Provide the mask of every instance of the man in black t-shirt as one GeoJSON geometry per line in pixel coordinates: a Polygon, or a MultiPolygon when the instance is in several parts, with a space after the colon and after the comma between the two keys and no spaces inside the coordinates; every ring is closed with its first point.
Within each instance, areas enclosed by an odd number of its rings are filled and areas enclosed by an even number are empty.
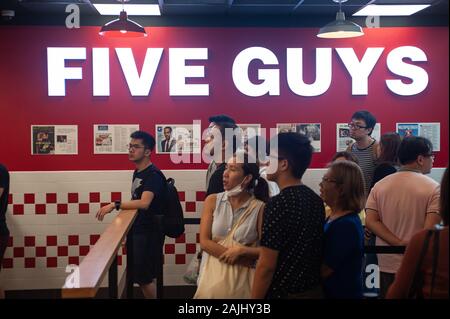
{"type": "Polygon", "coordinates": [[[322,261],[323,231],[325,214],[323,200],[308,187],[302,184],[301,178],[311,161],[313,149],[307,136],[296,133],[279,133],[278,138],[278,150],[271,150],[270,160],[277,159],[276,172],[267,174],[268,180],[276,182],[281,190],[279,195],[270,198],[265,208],[262,233],[260,254],[257,264],[252,293],[252,298],[322,298],[320,270],[322,261]]]}
{"type": "MultiPolygon", "coordinates": [[[[5,250],[6,250],[9,238],[9,231],[6,222],[6,214],[8,203],[9,190],[10,178],[9,173],[6,167],[0,164],[0,271],[1,271],[5,250]]],[[[0,285],[0,299],[4,299],[4,293],[0,285]]]]}
{"type": "Polygon", "coordinates": [[[116,201],[101,208],[96,215],[99,220],[103,220],[103,217],[115,209],[119,210],[122,209],[127,210],[138,209],[138,214],[131,230],[133,241],[134,282],[139,284],[143,293],[146,298],[156,298],[156,286],[154,280],[157,276],[158,266],[158,262],[162,253],[162,246],[164,241],[164,237],[155,222],[154,214],[161,214],[167,192],[166,182],[164,177],[157,167],[150,161],[150,156],[155,146],[155,141],[154,137],[147,133],[142,131],[137,131],[131,134],[131,141],[129,145],[129,159],[135,164],[136,168],[133,174],[133,179],[131,191],[132,200],[125,202],[116,201]]]}

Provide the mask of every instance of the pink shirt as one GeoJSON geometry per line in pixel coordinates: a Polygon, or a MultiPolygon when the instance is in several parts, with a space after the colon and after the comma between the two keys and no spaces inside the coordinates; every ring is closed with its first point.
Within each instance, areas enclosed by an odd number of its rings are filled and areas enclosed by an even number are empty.
{"type": "MultiPolygon", "coordinates": [[[[403,240],[409,241],[413,235],[424,228],[426,214],[432,212],[439,212],[440,185],[432,179],[420,173],[409,171],[400,171],[396,173],[388,176],[375,184],[370,193],[366,203],[366,209],[371,209],[377,211],[381,221],[394,235],[403,240]]],[[[378,260],[380,271],[390,273],[395,273],[400,266],[403,254],[378,254],[378,260]]],[[[375,245],[388,246],[386,242],[377,237],[375,245]]]]}

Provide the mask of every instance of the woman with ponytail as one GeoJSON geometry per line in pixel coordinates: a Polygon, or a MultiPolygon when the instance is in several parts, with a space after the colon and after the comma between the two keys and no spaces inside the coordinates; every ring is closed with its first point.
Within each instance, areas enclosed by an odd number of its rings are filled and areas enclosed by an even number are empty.
{"type": "Polygon", "coordinates": [[[238,152],[227,162],[223,177],[224,192],[210,195],[206,198],[202,214],[200,228],[200,245],[203,251],[203,255],[198,282],[198,288],[194,298],[250,298],[251,288],[253,283],[254,267],[259,256],[259,241],[261,237],[263,213],[265,204],[269,197],[267,183],[259,174],[259,167],[254,159],[250,158],[246,152],[238,152]],[[224,278],[220,277],[226,273],[231,274],[224,278]],[[239,278],[233,276],[238,274],[239,278]]]}

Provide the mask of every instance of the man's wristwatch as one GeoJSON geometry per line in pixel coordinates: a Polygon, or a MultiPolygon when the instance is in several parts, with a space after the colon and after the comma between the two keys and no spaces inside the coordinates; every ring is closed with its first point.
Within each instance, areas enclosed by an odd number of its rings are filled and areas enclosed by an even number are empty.
{"type": "Polygon", "coordinates": [[[114,205],[116,210],[119,211],[120,210],[121,202],[122,201],[114,201],[114,205]]]}

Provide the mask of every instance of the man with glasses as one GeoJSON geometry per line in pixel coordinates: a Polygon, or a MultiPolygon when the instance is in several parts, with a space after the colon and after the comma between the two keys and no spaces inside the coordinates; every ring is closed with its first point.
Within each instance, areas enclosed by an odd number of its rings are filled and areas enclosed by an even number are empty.
{"type": "MultiPolygon", "coordinates": [[[[377,236],[376,245],[387,246],[405,246],[413,235],[423,229],[432,227],[441,221],[439,210],[440,187],[438,182],[424,175],[430,173],[433,164],[434,156],[431,143],[427,138],[411,136],[403,138],[399,150],[399,160],[401,164],[399,171],[384,178],[374,185],[366,202],[366,227],[377,236]]],[[[380,293],[383,298],[393,281],[401,263],[402,255],[398,254],[379,254],[378,258],[380,273],[380,293]]]]}
{"type": "Polygon", "coordinates": [[[368,194],[372,181],[374,171],[376,166],[378,143],[371,135],[376,124],[376,118],[369,112],[364,110],[355,112],[352,116],[351,122],[349,123],[350,135],[355,141],[348,147],[347,151],[351,152],[358,160],[358,163],[363,173],[365,184],[365,193],[368,194]]]}
{"type": "Polygon", "coordinates": [[[132,190],[132,200],[124,202],[116,201],[103,207],[97,212],[96,216],[101,222],[105,215],[115,210],[129,210],[138,209],[138,214],[130,232],[133,237],[133,256],[134,262],[133,267],[134,282],[140,285],[145,298],[156,298],[156,286],[154,280],[157,276],[158,266],[158,260],[160,260],[164,239],[161,235],[161,232],[155,222],[154,215],[162,213],[167,191],[165,178],[159,170],[150,160],[150,156],[155,146],[155,140],[153,136],[143,131],[137,131],[131,134],[131,141],[129,145],[129,160],[135,164],[136,169],[133,174],[132,190]]]}

